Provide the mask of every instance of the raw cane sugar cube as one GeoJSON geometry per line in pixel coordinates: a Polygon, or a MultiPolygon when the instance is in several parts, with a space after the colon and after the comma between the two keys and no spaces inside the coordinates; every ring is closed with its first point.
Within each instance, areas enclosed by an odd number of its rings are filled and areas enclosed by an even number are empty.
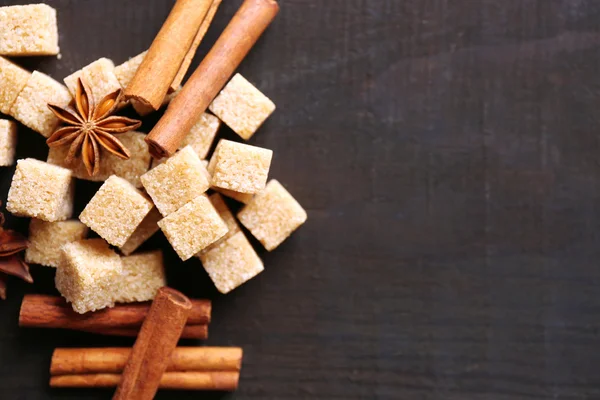
{"type": "Polygon", "coordinates": [[[57,269],[55,280],[56,287],[63,297],[70,302],[75,312],[82,314],[91,311],[114,306],[114,299],[119,293],[123,268],[121,258],[109,248],[108,244],[103,239],[89,239],[68,243],[62,247],[62,256],[60,265],[57,269]]]}
{"type": "Polygon", "coordinates": [[[162,251],[158,250],[156,251],[140,253],[121,258],[123,270],[122,275],[119,280],[119,290],[114,300],[118,303],[140,302],[145,301],[152,300],[160,287],[166,286],[166,278],[164,268],[162,251]]]}
{"type": "Polygon", "coordinates": [[[252,199],[254,195],[253,194],[241,193],[226,189],[225,189],[214,187],[213,189],[218,192],[225,196],[233,199],[239,202],[244,204],[248,204],[252,199]]]}
{"type": "Polygon", "coordinates": [[[251,202],[242,209],[238,214],[239,221],[251,232],[253,236],[259,240],[269,252],[278,246],[295,230],[307,220],[307,213],[283,186],[277,180],[271,180],[267,185],[265,190],[255,195],[251,202]]]}
{"type": "Polygon", "coordinates": [[[209,106],[210,111],[218,117],[243,139],[248,140],[271,114],[275,109],[275,104],[242,76],[238,73],[230,80],[220,93],[209,106]]]}
{"type": "Polygon", "coordinates": [[[18,95],[27,83],[31,74],[30,72],[13,63],[5,58],[0,57],[0,112],[8,115],[18,95]]]}
{"type": "Polygon", "coordinates": [[[188,203],[175,212],[162,219],[158,224],[172,246],[182,260],[185,261],[211,244],[215,242],[226,234],[228,230],[227,226],[217,211],[205,195],[200,195],[194,200],[188,203]]]}
{"type": "Polygon", "coordinates": [[[167,216],[205,192],[209,187],[209,183],[204,172],[205,168],[198,156],[190,146],[187,146],[168,159],[163,163],[157,166],[141,176],[141,180],[144,187],[156,206],[163,216],[167,216]]]}
{"type": "Polygon", "coordinates": [[[153,207],[152,202],[143,194],[127,181],[114,175],[109,177],[88,203],[80,215],[79,219],[109,243],[118,247],[123,246],[153,207]]]}
{"type": "Polygon", "coordinates": [[[63,79],[71,95],[75,96],[78,78],[82,78],[92,91],[94,102],[98,103],[107,95],[122,88],[114,72],[115,67],[111,59],[104,58],[100,58],[63,79]]]}
{"type": "Polygon", "coordinates": [[[67,168],[72,169],[74,177],[85,180],[94,181],[104,181],[113,174],[125,179],[138,188],[142,187],[140,176],[148,171],[152,158],[148,151],[148,147],[144,139],[146,135],[140,132],[132,131],[116,135],[124,146],[130,150],[131,156],[128,160],[124,160],[108,152],[102,154],[99,173],[91,177],[87,172],[83,163],[79,162],[73,165],[66,165],[65,160],[70,146],[59,146],[49,148],[47,162],[67,168]]]}
{"type": "Polygon", "coordinates": [[[114,72],[119,82],[123,88],[127,87],[135,75],[140,65],[144,59],[148,51],[144,51],[136,56],[131,58],[127,61],[115,67],[114,72]]]}
{"type": "Polygon", "coordinates": [[[68,243],[84,239],[88,232],[88,227],[76,220],[72,220],[52,222],[48,222],[37,219],[32,219],[29,226],[29,245],[25,253],[25,262],[32,263],[52,267],[58,267],[61,261],[61,250],[64,245],[68,243]]]}
{"type": "Polygon", "coordinates": [[[211,185],[216,187],[235,191],[241,193],[253,194],[264,189],[267,179],[273,153],[271,150],[227,140],[221,140],[217,146],[209,164],[208,170],[212,177],[211,185]]]}
{"type": "Polygon", "coordinates": [[[49,137],[53,132],[59,122],[58,118],[51,112],[47,106],[48,102],[63,108],[71,102],[71,96],[67,88],[47,75],[38,71],[34,71],[23,89],[17,97],[10,111],[10,115],[28,127],[40,133],[45,137],[49,137]]]}
{"type": "Polygon", "coordinates": [[[55,9],[45,4],[32,4],[28,5],[0,7],[0,54],[12,56],[28,56],[55,55],[59,54],[57,21],[55,9]]]}
{"type": "Polygon", "coordinates": [[[209,251],[204,253],[200,256],[203,266],[218,290],[222,293],[225,294],[241,285],[257,275],[264,270],[263,263],[245,236],[243,232],[239,231],[217,246],[209,251]]]}
{"type": "Polygon", "coordinates": [[[190,145],[200,158],[205,159],[211,147],[221,123],[217,117],[207,113],[203,113],[186,136],[182,144],[181,148],[190,145]]]}
{"type": "Polygon", "coordinates": [[[72,216],[74,188],[71,170],[29,158],[16,161],[17,165],[8,194],[7,210],[15,215],[36,218],[51,222],[67,219],[72,216]]]}
{"type": "Polygon", "coordinates": [[[209,196],[209,200],[221,218],[225,223],[229,231],[221,238],[200,252],[203,253],[209,251],[213,248],[219,245],[219,244],[235,234],[241,230],[238,223],[234,216],[220,194],[219,193],[215,193],[209,196]]]}
{"type": "Polygon", "coordinates": [[[15,122],[7,120],[0,120],[0,166],[11,166],[14,162],[17,140],[17,125],[15,122]]]}
{"type": "Polygon", "coordinates": [[[151,237],[160,229],[157,223],[163,217],[156,208],[153,208],[138,226],[134,232],[123,246],[120,247],[121,253],[127,256],[132,253],[147,240],[151,237]]]}

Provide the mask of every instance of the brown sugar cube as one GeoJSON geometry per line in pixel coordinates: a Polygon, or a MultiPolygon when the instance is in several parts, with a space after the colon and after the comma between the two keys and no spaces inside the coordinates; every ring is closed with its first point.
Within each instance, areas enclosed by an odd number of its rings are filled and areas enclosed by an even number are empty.
{"type": "Polygon", "coordinates": [[[49,137],[59,123],[58,119],[47,106],[48,102],[63,108],[71,102],[71,96],[67,88],[50,77],[38,71],[34,71],[23,89],[17,97],[10,111],[10,115],[28,127],[40,133],[45,137],[49,137]]]}
{"type": "Polygon", "coordinates": [[[220,193],[225,196],[233,199],[239,202],[244,204],[248,204],[252,199],[254,195],[253,194],[241,193],[226,189],[219,188],[215,187],[213,187],[214,190],[220,193]]]}
{"type": "Polygon", "coordinates": [[[126,180],[113,175],[109,177],[90,201],[80,215],[79,219],[103,238],[109,243],[117,247],[123,246],[153,207],[152,202],[138,190],[126,180]]]}
{"type": "Polygon", "coordinates": [[[55,9],[45,4],[32,4],[28,5],[0,7],[0,54],[12,56],[28,56],[55,55],[59,54],[57,21],[55,9]]]}
{"type": "Polygon", "coordinates": [[[265,190],[255,195],[251,202],[242,209],[238,214],[238,219],[263,245],[269,251],[275,249],[295,230],[306,221],[307,216],[306,212],[284,187],[277,180],[271,180],[267,185],[265,190]]]}
{"type": "Polygon", "coordinates": [[[56,273],[55,280],[56,287],[63,297],[72,304],[73,310],[81,314],[92,311],[114,306],[114,298],[120,294],[120,284],[123,268],[121,258],[109,248],[108,244],[103,239],[88,239],[65,244],[62,248],[62,258],[56,273]]]}
{"type": "Polygon", "coordinates": [[[226,234],[228,230],[227,226],[206,196],[201,194],[194,200],[188,203],[175,212],[162,219],[158,224],[170,243],[181,259],[185,261],[211,244],[215,242],[226,234]]]}
{"type": "Polygon", "coordinates": [[[134,232],[123,246],[120,247],[121,253],[127,256],[132,253],[147,240],[155,234],[159,229],[157,222],[163,217],[156,208],[153,208],[138,226],[134,232]]]}
{"type": "Polygon", "coordinates": [[[242,76],[238,72],[226,85],[209,106],[210,111],[218,117],[243,139],[248,140],[272,113],[275,109],[275,104],[242,76]]]}
{"type": "Polygon", "coordinates": [[[219,193],[215,193],[209,196],[209,200],[218,213],[221,218],[225,223],[229,231],[221,238],[214,243],[210,245],[200,252],[201,253],[196,255],[198,256],[202,253],[209,251],[217,246],[221,243],[241,230],[239,225],[237,221],[222,197],[219,193]]]}
{"type": "Polygon", "coordinates": [[[205,159],[211,147],[221,123],[217,117],[207,113],[203,113],[187,135],[184,140],[180,148],[190,145],[197,154],[200,159],[205,159]]]}
{"type": "Polygon", "coordinates": [[[211,185],[219,188],[231,190],[241,193],[253,194],[264,189],[267,179],[273,152],[271,150],[245,144],[233,142],[228,140],[221,140],[217,146],[209,164],[208,170],[212,177],[211,185]]]}
{"type": "Polygon", "coordinates": [[[201,260],[203,265],[219,292],[225,294],[241,285],[257,275],[265,269],[262,262],[245,236],[243,232],[240,231],[235,234],[209,251],[200,255],[201,260]]]}
{"type": "Polygon", "coordinates": [[[88,232],[88,227],[76,220],[72,220],[52,222],[48,222],[33,218],[29,226],[29,245],[25,254],[25,262],[32,263],[52,267],[58,267],[61,261],[61,250],[64,245],[71,242],[81,240],[85,238],[88,232]]]}
{"type": "Polygon", "coordinates": [[[141,180],[144,187],[163,216],[167,216],[205,192],[209,187],[209,183],[204,172],[205,168],[198,156],[190,146],[187,146],[168,159],[163,163],[157,166],[141,176],[141,180]]]}
{"type": "Polygon", "coordinates": [[[136,72],[146,55],[148,51],[144,51],[136,56],[131,58],[127,61],[115,67],[114,72],[119,82],[123,88],[127,87],[135,75],[136,72]]]}
{"type": "Polygon", "coordinates": [[[14,162],[17,140],[17,125],[14,121],[4,120],[0,119],[0,166],[11,166],[14,162]]]}
{"type": "Polygon", "coordinates": [[[47,162],[67,168],[72,169],[74,177],[85,180],[94,181],[104,181],[113,174],[125,179],[138,188],[142,187],[140,176],[148,171],[152,158],[148,151],[148,147],[144,139],[146,135],[140,132],[130,131],[117,136],[124,146],[130,150],[131,156],[128,160],[124,160],[106,151],[102,153],[99,172],[93,176],[89,175],[82,162],[77,162],[72,165],[66,165],[65,160],[70,146],[59,146],[49,148],[47,162]]]}
{"type": "Polygon", "coordinates": [[[0,112],[8,115],[18,95],[25,86],[30,77],[31,73],[3,57],[0,57],[0,112]]]}
{"type": "Polygon", "coordinates": [[[98,103],[107,95],[122,88],[114,72],[115,67],[111,59],[104,58],[100,58],[63,79],[71,95],[75,95],[78,79],[82,78],[92,91],[94,102],[98,103]]]}
{"type": "Polygon", "coordinates": [[[8,194],[7,210],[15,215],[36,218],[51,222],[67,219],[72,216],[74,188],[71,171],[67,169],[29,158],[16,161],[17,165],[8,194]]]}
{"type": "Polygon", "coordinates": [[[160,250],[155,251],[140,253],[121,258],[123,269],[123,273],[119,280],[119,289],[118,293],[115,297],[115,302],[120,303],[139,302],[152,300],[160,287],[166,286],[166,279],[163,261],[163,256],[160,250]]]}

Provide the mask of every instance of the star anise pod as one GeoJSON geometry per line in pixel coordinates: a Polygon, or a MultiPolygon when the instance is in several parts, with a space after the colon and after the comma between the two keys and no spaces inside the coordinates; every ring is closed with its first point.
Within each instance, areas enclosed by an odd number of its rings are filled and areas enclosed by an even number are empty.
{"type": "Polygon", "coordinates": [[[121,101],[122,90],[119,89],[105,96],[99,103],[95,105],[91,90],[80,77],[77,81],[75,100],[68,106],[64,108],[51,104],[47,104],[50,109],[64,124],[55,131],[46,141],[49,147],[71,144],[64,162],[71,166],[75,160],[81,157],[88,173],[91,177],[99,172],[101,150],[104,149],[122,159],[130,159],[129,150],[113,135],[127,132],[135,129],[142,125],[140,121],[120,116],[112,116],[121,101]]]}
{"type": "MultiPolygon", "coordinates": [[[[33,283],[33,279],[29,271],[29,266],[24,262],[19,253],[25,250],[28,245],[28,241],[24,236],[17,232],[3,229],[4,219],[4,215],[0,212],[0,272],[18,277],[29,283],[33,283]]],[[[0,299],[6,299],[6,277],[0,274],[0,299]]]]}

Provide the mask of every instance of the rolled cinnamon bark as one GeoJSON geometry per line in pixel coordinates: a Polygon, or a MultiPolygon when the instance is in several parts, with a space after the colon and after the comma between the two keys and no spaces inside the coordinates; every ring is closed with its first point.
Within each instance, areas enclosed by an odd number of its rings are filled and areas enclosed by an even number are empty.
{"type": "Polygon", "coordinates": [[[167,287],[161,287],[154,299],[142,326],[124,369],[113,400],[152,400],[155,395],[167,366],[171,354],[176,347],[192,307],[190,300],[180,292],[167,287]]]}
{"type": "Polygon", "coordinates": [[[275,0],[245,0],[210,51],[183,87],[181,91],[171,102],[163,116],[145,139],[153,156],[159,158],[170,156],[176,151],[188,132],[228,80],[279,11],[279,6],[275,0]]]}
{"type": "MultiPolygon", "coordinates": [[[[160,379],[159,384],[159,389],[184,390],[203,390],[226,391],[234,391],[237,389],[239,380],[239,372],[229,371],[203,372],[197,372],[165,372],[160,379]]],[[[66,375],[54,376],[50,377],[50,386],[58,388],[108,388],[117,386],[121,379],[121,374],[116,374],[102,373],[98,374],[66,375]]],[[[130,400],[142,397],[130,397],[130,400]]]]}
{"type": "Polygon", "coordinates": [[[195,39],[211,5],[213,0],[177,0],[170,13],[150,47],[147,54],[124,92],[125,99],[132,99],[155,110],[159,109],[167,93],[195,39]]]}
{"type": "MultiPolygon", "coordinates": [[[[131,348],[56,348],[52,356],[50,371],[50,375],[54,376],[61,375],[77,375],[110,373],[121,374],[131,352],[131,348]]],[[[167,363],[166,371],[177,371],[181,372],[188,371],[240,371],[243,353],[241,348],[237,347],[177,347],[171,354],[167,363]]]]}
{"type": "MultiPolygon", "coordinates": [[[[112,336],[135,337],[138,335],[141,327],[127,327],[125,328],[100,328],[94,329],[90,328],[80,329],[82,331],[101,335],[112,336]]],[[[204,340],[208,338],[208,325],[186,325],[183,330],[181,336],[182,339],[199,339],[204,340]]]]}
{"type": "MultiPolygon", "coordinates": [[[[41,295],[25,295],[22,302],[19,318],[19,327],[56,328],[93,331],[122,329],[127,328],[140,328],[150,308],[150,302],[119,304],[114,307],[84,314],[79,314],[73,311],[72,307],[61,297],[41,295]]],[[[210,300],[191,299],[192,307],[188,320],[188,325],[206,325],[210,322],[211,314],[211,304],[210,300]]]]}

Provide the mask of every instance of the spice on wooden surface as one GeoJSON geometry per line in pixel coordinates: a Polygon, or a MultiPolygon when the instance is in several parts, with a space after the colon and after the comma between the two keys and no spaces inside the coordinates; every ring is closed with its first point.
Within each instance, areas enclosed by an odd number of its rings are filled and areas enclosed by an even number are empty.
{"type": "Polygon", "coordinates": [[[186,83],[177,97],[172,100],[165,113],[146,138],[151,153],[156,159],[172,155],[177,149],[198,118],[206,109],[231,76],[264,31],[278,13],[279,7],[275,0],[245,0],[242,5],[210,51],[186,83]]]}
{"type": "Polygon", "coordinates": [[[163,287],[158,292],[148,312],[124,369],[113,400],[129,400],[134,399],[144,400],[153,398],[161,382],[161,378],[167,367],[170,356],[177,344],[192,308],[192,303],[185,295],[171,288],[163,287]]]}
{"type": "Polygon", "coordinates": [[[132,99],[155,110],[159,109],[173,82],[186,56],[192,45],[201,25],[205,18],[212,4],[212,0],[177,0],[165,22],[150,47],[135,75],[125,90],[125,99],[132,99]]]}

